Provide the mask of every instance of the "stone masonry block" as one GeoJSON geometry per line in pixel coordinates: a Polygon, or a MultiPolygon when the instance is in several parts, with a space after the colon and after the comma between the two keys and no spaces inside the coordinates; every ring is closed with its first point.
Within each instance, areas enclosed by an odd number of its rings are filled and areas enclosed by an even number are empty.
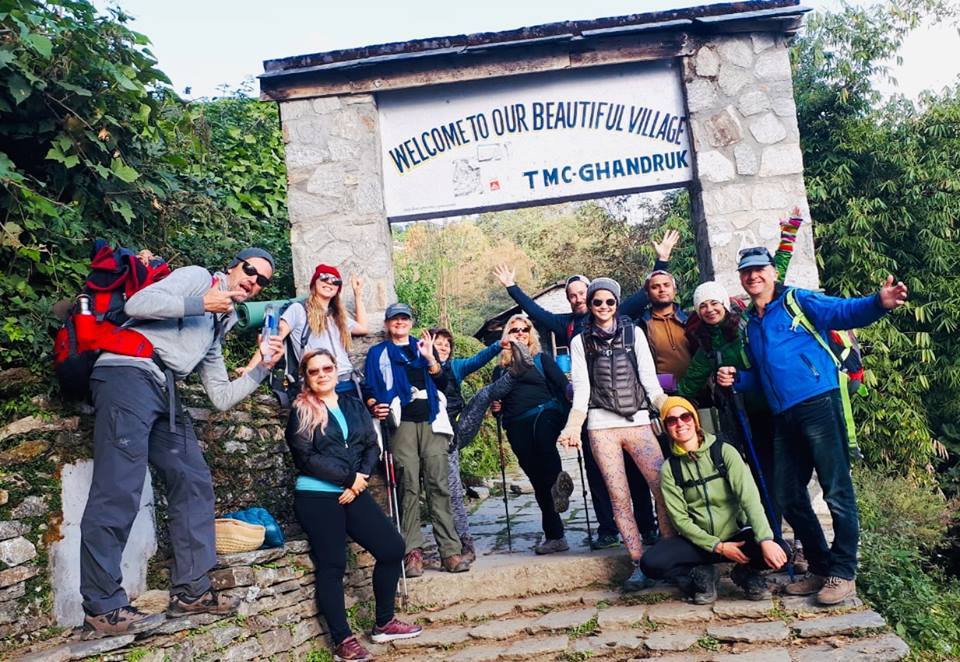
{"type": "Polygon", "coordinates": [[[776,45],[776,37],[771,33],[751,33],[751,39],[754,53],[758,54],[776,45]]]}
{"type": "Polygon", "coordinates": [[[0,540],[5,540],[22,535],[28,531],[27,525],[18,521],[0,521],[0,540]]]}
{"type": "Polygon", "coordinates": [[[749,68],[753,63],[753,49],[751,41],[746,38],[739,37],[735,38],[728,37],[723,40],[719,47],[719,54],[724,61],[729,62],[740,67],[749,68]]]}
{"type": "Polygon", "coordinates": [[[748,145],[742,143],[734,146],[734,155],[736,163],[736,170],[739,175],[755,175],[759,170],[759,158],[756,150],[748,145]]]}
{"type": "Polygon", "coordinates": [[[741,125],[732,107],[728,107],[703,122],[703,130],[707,143],[713,147],[722,147],[740,142],[743,138],[741,125]]]}
{"type": "Polygon", "coordinates": [[[720,59],[716,51],[708,46],[704,46],[699,49],[696,55],[695,64],[696,75],[703,77],[715,77],[719,71],[720,59]]]}
{"type": "Polygon", "coordinates": [[[732,180],[735,176],[734,167],[730,160],[717,150],[711,150],[697,155],[697,168],[701,179],[714,183],[718,183],[732,180]]]}
{"type": "Polygon", "coordinates": [[[729,185],[705,191],[703,197],[704,210],[709,216],[749,210],[751,206],[751,187],[743,185],[729,185]]]}
{"type": "Polygon", "coordinates": [[[21,536],[0,542],[0,561],[9,567],[18,566],[36,557],[37,553],[35,546],[25,538],[21,536]]]}
{"type": "Polygon", "coordinates": [[[737,102],[737,108],[742,115],[749,116],[757,114],[771,108],[771,103],[769,97],[763,91],[755,90],[741,95],[737,102]]]}
{"type": "Polygon", "coordinates": [[[771,144],[779,142],[785,138],[787,134],[782,122],[772,113],[766,113],[750,122],[750,130],[756,140],[762,144],[771,144]]]}
{"type": "Polygon", "coordinates": [[[754,72],[758,79],[767,81],[784,80],[789,80],[791,77],[791,72],[788,51],[784,48],[775,48],[764,52],[758,56],[754,68],[754,72]]]}
{"type": "Polygon", "coordinates": [[[762,154],[759,174],[763,177],[802,173],[803,169],[802,155],[799,144],[785,144],[766,147],[762,154]]]}
{"type": "Polygon", "coordinates": [[[734,96],[746,85],[753,80],[753,76],[749,70],[726,62],[721,65],[718,81],[719,86],[722,93],[727,96],[734,96]]]}
{"type": "Polygon", "coordinates": [[[715,107],[718,101],[716,85],[712,81],[704,79],[698,79],[686,84],[687,102],[689,112],[694,113],[709,110],[715,107]]]}

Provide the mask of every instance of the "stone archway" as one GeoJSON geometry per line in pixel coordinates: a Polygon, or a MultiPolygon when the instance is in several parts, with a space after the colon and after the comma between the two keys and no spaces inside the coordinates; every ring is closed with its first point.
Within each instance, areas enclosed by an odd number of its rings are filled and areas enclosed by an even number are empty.
{"type": "MultiPolygon", "coordinates": [[[[503,32],[431,39],[269,60],[260,78],[262,98],[279,102],[289,178],[288,197],[295,281],[304,290],[313,264],[319,259],[365,275],[374,286],[368,289],[368,307],[375,316],[395,298],[389,221],[415,219],[688,185],[698,233],[698,253],[702,277],[719,279],[735,291],[735,253],[745,245],[776,244],[778,218],[795,205],[808,214],[788,46],[806,11],[793,0],[760,0],[588,21],[557,23],[503,32]],[[492,123],[496,106],[514,93],[516,98],[501,107],[503,131],[523,125],[511,107],[525,114],[529,136],[511,135],[511,146],[537,135],[546,151],[549,131],[530,130],[537,95],[556,88],[580,89],[596,87],[604,92],[589,101],[623,105],[623,126],[630,126],[628,114],[648,111],[679,116],[679,132],[673,164],[680,177],[650,178],[656,151],[607,152],[593,159],[593,124],[565,134],[566,150],[551,168],[525,147],[511,151],[494,180],[483,174],[481,147],[494,159],[498,142],[479,132],[468,110],[449,112],[465,98],[492,123]],[[448,180],[470,189],[471,168],[481,171],[481,186],[516,192],[527,186],[526,195],[443,195],[448,180]],[[453,157],[470,140],[481,143],[471,158],[453,157]],[[595,164],[589,187],[576,166],[595,164]],[[426,174],[397,181],[415,168],[426,174]],[[618,74],[628,85],[609,84],[618,74]],[[411,202],[411,192],[426,202],[411,202]]],[[[811,288],[818,284],[810,224],[804,224],[787,280],[811,288]]]]}

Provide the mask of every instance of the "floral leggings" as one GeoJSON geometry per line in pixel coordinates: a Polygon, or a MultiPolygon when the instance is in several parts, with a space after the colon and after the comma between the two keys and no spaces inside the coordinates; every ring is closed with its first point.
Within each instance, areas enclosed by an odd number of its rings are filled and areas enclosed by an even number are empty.
{"type": "Polygon", "coordinates": [[[611,498],[614,519],[632,560],[639,560],[643,554],[640,534],[634,518],[622,451],[626,451],[636,464],[647,483],[654,497],[661,535],[665,537],[674,536],[675,532],[666,513],[660,486],[660,468],[664,460],[659,444],[648,425],[628,427],[588,430],[592,451],[611,498]]]}

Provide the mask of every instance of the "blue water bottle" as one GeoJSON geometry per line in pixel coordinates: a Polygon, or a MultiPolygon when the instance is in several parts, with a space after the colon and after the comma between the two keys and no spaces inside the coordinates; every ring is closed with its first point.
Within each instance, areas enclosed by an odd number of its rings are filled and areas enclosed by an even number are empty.
{"type": "MultiPolygon", "coordinates": [[[[271,304],[266,306],[264,316],[264,322],[261,334],[261,341],[267,341],[272,337],[278,334],[278,327],[279,321],[275,311],[275,307],[271,304]]],[[[263,360],[268,363],[272,357],[272,353],[268,350],[263,353],[263,360]]]]}

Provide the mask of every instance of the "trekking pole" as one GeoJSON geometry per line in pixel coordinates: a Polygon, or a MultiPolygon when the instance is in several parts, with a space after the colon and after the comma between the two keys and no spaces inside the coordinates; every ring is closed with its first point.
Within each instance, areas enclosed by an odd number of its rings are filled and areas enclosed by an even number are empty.
{"type": "MultiPolygon", "coordinates": [[[[728,401],[732,400],[739,424],[742,430],[750,461],[755,468],[758,480],[758,486],[765,509],[769,516],[776,539],[783,540],[780,516],[772,501],[753,441],[752,430],[746,413],[742,394],[738,393],[734,387],[730,385],[728,401]]],[[[789,578],[793,581],[794,575],[792,554],[788,559],[787,570],[789,578]]],[[[718,366],[722,366],[720,351],[716,357],[718,366]]]]}
{"type": "MultiPolygon", "coordinates": [[[[588,483],[585,477],[585,473],[583,459],[581,449],[577,447],[577,459],[581,481],[582,495],[584,503],[584,512],[588,536],[588,548],[592,551],[592,528],[589,515],[590,507],[588,499],[588,483]]],[[[553,350],[553,355],[555,363],[557,362],[558,351],[555,333],[551,331],[551,343],[553,350]]]]}
{"type": "Polygon", "coordinates": [[[499,446],[499,455],[504,505],[506,518],[508,545],[509,552],[512,553],[512,535],[510,521],[507,491],[507,486],[505,474],[505,459],[503,446],[501,418],[499,412],[495,415],[498,444],[499,446]]]}
{"type": "MultiPolygon", "coordinates": [[[[400,516],[400,512],[393,454],[391,450],[389,425],[385,420],[381,420],[380,424],[384,448],[384,465],[388,491],[388,505],[391,518],[395,523],[402,539],[403,534],[400,516]]],[[[406,605],[408,597],[405,564],[401,560],[401,576],[400,581],[401,607],[406,605]]]]}

